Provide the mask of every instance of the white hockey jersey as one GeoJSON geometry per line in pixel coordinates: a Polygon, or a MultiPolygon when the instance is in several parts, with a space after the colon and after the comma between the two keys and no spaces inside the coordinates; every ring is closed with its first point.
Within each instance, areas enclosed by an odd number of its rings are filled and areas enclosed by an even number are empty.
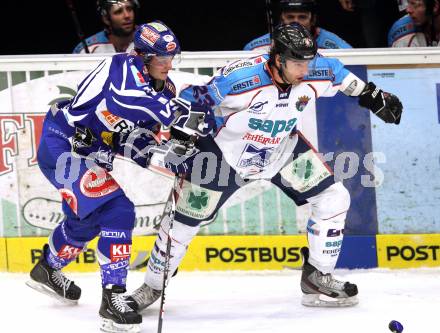
{"type": "Polygon", "coordinates": [[[302,114],[315,107],[316,98],[323,96],[334,96],[338,90],[350,90],[350,96],[355,88],[362,85],[353,82],[359,79],[351,73],[336,59],[316,57],[309,67],[309,74],[302,83],[296,86],[291,86],[286,90],[281,89],[274,81],[267,63],[268,56],[264,55],[235,62],[221,69],[208,85],[200,86],[191,86],[183,90],[179,96],[214,108],[216,113],[218,129],[214,139],[229,165],[235,169],[243,178],[256,179],[272,178],[282,167],[290,157],[297,140],[296,129],[302,114]]]}

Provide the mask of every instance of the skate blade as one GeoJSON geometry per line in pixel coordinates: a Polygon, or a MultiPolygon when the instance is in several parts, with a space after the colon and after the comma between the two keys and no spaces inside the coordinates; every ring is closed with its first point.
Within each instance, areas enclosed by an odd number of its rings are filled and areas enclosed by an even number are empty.
{"type": "Polygon", "coordinates": [[[112,320],[101,317],[101,321],[102,320],[100,329],[102,332],[113,333],[136,333],[140,332],[140,328],[139,324],[119,324],[112,321],[112,320]]]}
{"type": "Polygon", "coordinates": [[[302,305],[310,307],[350,307],[355,305],[359,303],[357,296],[354,296],[346,298],[334,298],[321,294],[303,294],[302,301],[302,305]]]}
{"type": "Polygon", "coordinates": [[[43,284],[33,280],[28,280],[30,281],[26,281],[26,285],[35,290],[39,292],[55,299],[67,305],[76,305],[78,304],[78,300],[73,300],[67,299],[59,295],[51,289],[46,286],[43,284]]]}

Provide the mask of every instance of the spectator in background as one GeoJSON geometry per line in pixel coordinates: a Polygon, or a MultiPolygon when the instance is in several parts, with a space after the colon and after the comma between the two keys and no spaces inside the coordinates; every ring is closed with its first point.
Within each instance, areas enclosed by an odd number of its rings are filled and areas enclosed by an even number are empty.
{"type": "MultiPolygon", "coordinates": [[[[335,34],[316,26],[317,19],[316,8],[316,0],[280,0],[278,6],[274,12],[279,13],[279,24],[283,24],[299,23],[308,29],[312,34],[317,42],[318,48],[325,49],[352,48],[349,44],[335,34]]],[[[270,34],[268,33],[251,41],[244,48],[244,50],[248,50],[269,49],[271,42],[270,34]]]]}
{"type": "Polygon", "coordinates": [[[352,12],[356,12],[359,14],[362,31],[365,42],[365,46],[369,48],[378,47],[386,47],[387,45],[386,38],[388,30],[392,23],[398,16],[398,7],[399,3],[405,0],[397,0],[397,3],[393,0],[392,3],[388,0],[339,0],[341,6],[345,11],[352,12]]]}
{"type": "Polygon", "coordinates": [[[439,0],[409,0],[406,9],[407,14],[394,23],[389,32],[388,37],[388,44],[392,47],[414,47],[435,46],[439,46],[440,34],[440,5],[439,0]]]}
{"type": "Polygon", "coordinates": [[[104,53],[127,52],[133,50],[133,42],[135,27],[136,12],[140,7],[138,0],[97,0],[97,10],[105,27],[103,30],[85,39],[89,51],[87,52],[82,42],[77,45],[72,53],[104,53]]]}

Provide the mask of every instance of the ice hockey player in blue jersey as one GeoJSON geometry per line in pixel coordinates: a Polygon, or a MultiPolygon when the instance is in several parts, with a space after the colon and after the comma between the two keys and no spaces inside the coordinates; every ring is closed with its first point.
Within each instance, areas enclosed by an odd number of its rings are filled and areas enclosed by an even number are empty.
{"type": "MultiPolygon", "coordinates": [[[[316,41],[318,48],[325,49],[340,49],[352,48],[349,44],[338,36],[322,28],[316,26],[317,15],[316,12],[316,0],[280,0],[277,12],[279,13],[279,23],[282,24],[298,23],[306,27],[313,35],[316,41]]],[[[257,38],[245,45],[244,50],[262,50],[266,52],[268,51],[271,44],[270,35],[269,33],[257,38]]]]}
{"type": "MultiPolygon", "coordinates": [[[[179,42],[173,32],[162,22],[156,21],[138,26],[135,35],[135,50],[130,53],[118,54],[101,62],[79,85],[77,93],[72,99],[52,105],[46,116],[38,151],[38,163],[41,171],[62,196],[62,206],[65,218],[52,232],[39,260],[31,271],[28,286],[68,303],[77,303],[82,290],[60,271],[77,258],[91,240],[98,236],[97,255],[102,277],[102,301],[99,313],[103,320],[103,329],[108,332],[124,330],[135,331],[143,318],[125,302],[123,294],[126,290],[127,269],[129,264],[135,216],[134,206],[111,174],[116,153],[123,154],[145,168],[149,162],[149,150],[138,158],[127,145],[127,135],[134,131],[140,132],[152,151],[161,150],[166,157],[176,155],[172,139],[162,143],[159,133],[191,114],[191,103],[175,98],[175,86],[168,77],[168,72],[172,67],[172,60],[180,54],[179,42]]],[[[198,113],[205,109],[198,107],[198,113]]]]}
{"type": "Polygon", "coordinates": [[[407,14],[395,22],[388,33],[388,45],[392,47],[416,47],[439,46],[440,36],[440,2],[437,0],[409,0],[406,9],[407,14]]]}
{"type": "Polygon", "coordinates": [[[134,38],[136,14],[139,10],[140,6],[138,0],[97,0],[97,11],[105,27],[105,29],[85,39],[87,46],[87,51],[82,41],[75,47],[72,53],[105,53],[128,52],[132,50],[134,46],[133,41],[134,38]]]}
{"type": "MultiPolygon", "coordinates": [[[[317,55],[317,45],[310,32],[298,23],[276,27],[273,35],[274,43],[269,54],[234,62],[222,68],[206,86],[190,86],[178,96],[215,108],[218,121],[217,134],[198,139],[196,146],[200,151],[192,157],[192,171],[185,174],[176,205],[171,240],[171,250],[168,257],[171,276],[184,256],[191,241],[200,228],[200,223],[212,220],[228,198],[247,183],[262,179],[269,181],[280,189],[298,205],[311,204],[312,214],[307,226],[308,246],[302,249],[304,261],[301,285],[303,296],[302,303],[307,306],[351,306],[357,303],[357,286],[352,283],[337,280],[332,275],[341,249],[346,215],[350,204],[350,195],[341,182],[335,182],[332,169],[318,157],[316,151],[297,128],[303,114],[315,108],[315,99],[322,96],[334,96],[339,90],[349,96],[358,97],[360,105],[369,109],[385,122],[399,124],[403,107],[398,98],[377,88],[372,82],[366,83],[350,72],[337,59],[325,58],[317,55]],[[332,245],[331,249],[325,246],[329,241],[332,245]]],[[[130,296],[140,310],[144,309],[159,297],[162,285],[169,219],[165,218],[161,223],[161,228],[152,250],[143,284],[130,296]]]]}

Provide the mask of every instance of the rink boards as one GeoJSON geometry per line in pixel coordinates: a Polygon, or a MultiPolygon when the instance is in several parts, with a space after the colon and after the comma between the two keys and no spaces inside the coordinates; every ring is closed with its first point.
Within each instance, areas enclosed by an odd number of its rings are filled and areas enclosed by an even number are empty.
{"type": "MultiPolygon", "coordinates": [[[[188,271],[199,270],[203,271],[216,270],[220,271],[229,270],[279,270],[287,268],[298,269],[301,265],[300,248],[307,244],[305,235],[291,235],[287,236],[197,236],[191,244],[188,252],[178,269],[188,271]]],[[[401,234],[403,235],[345,236],[341,254],[338,263],[339,268],[411,268],[440,266],[440,234],[401,234]]],[[[19,272],[28,272],[41,255],[42,246],[47,241],[47,237],[18,237],[16,238],[0,238],[0,271],[19,272]]],[[[78,272],[90,272],[98,270],[96,247],[96,239],[89,244],[87,250],[80,254],[76,261],[67,267],[65,271],[78,272]]],[[[151,249],[155,240],[155,236],[134,237],[132,248],[132,260],[151,249]]]]}

